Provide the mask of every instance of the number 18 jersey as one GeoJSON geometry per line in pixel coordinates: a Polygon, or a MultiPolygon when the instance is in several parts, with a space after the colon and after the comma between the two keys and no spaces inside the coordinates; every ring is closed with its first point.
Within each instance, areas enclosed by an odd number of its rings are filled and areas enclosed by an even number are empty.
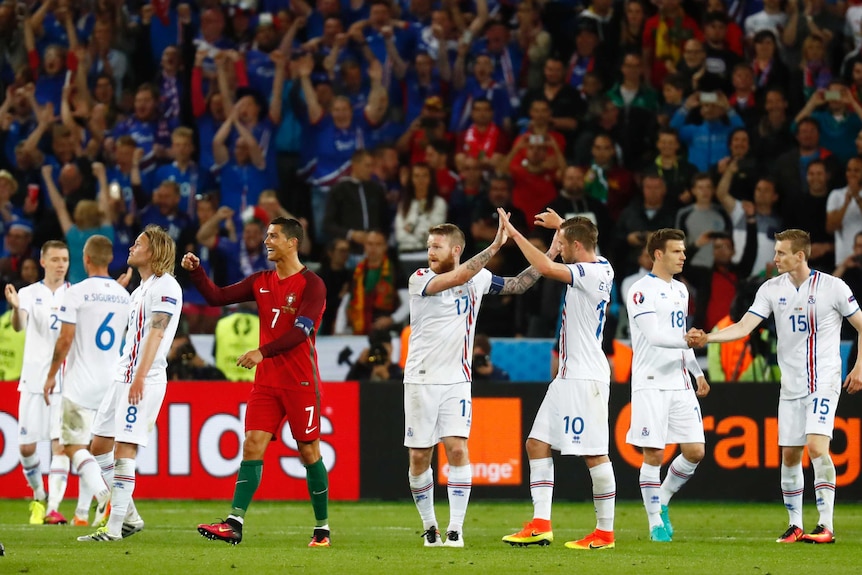
{"type": "Polygon", "coordinates": [[[411,331],[405,368],[404,382],[415,384],[451,384],[472,381],[472,356],[476,319],[483,294],[498,294],[503,289],[503,279],[483,269],[466,283],[432,295],[426,295],[425,290],[429,283],[437,274],[427,268],[421,268],[412,274],[409,280],[411,331]]]}
{"type": "Polygon", "coordinates": [[[841,382],[840,332],[843,319],[859,311],[859,306],[850,289],[844,281],[828,274],[813,270],[808,279],[797,290],[787,273],[766,281],[759,289],[749,312],[764,318],[774,313],[778,344],[777,357],[781,373],[781,384],[780,397],[785,400],[804,397],[818,389],[818,385],[839,387],[841,382]]]}
{"type": "Polygon", "coordinates": [[[69,287],[58,315],[61,322],[76,325],[75,334],[66,364],[64,397],[85,408],[97,409],[105,393],[113,382],[115,374],[114,368],[119,359],[127,325],[131,302],[128,292],[111,277],[90,277],[69,287]]]}
{"type": "Polygon", "coordinates": [[[686,320],[689,298],[689,293],[684,283],[674,279],[668,282],[650,273],[634,283],[627,294],[627,309],[629,317],[633,350],[632,379],[632,391],[647,389],[672,390],[691,389],[691,382],[685,364],[685,350],[681,348],[672,348],[658,347],[651,344],[638,323],[637,318],[647,314],[655,314],[655,328],[673,334],[682,344],[686,331],[686,320]]]}

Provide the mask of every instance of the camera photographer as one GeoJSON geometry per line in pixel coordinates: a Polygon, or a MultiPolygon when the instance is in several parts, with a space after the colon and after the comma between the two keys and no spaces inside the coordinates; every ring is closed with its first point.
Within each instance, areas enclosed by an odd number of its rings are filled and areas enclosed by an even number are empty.
{"type": "Polygon", "coordinates": [[[491,344],[487,335],[483,334],[477,334],[474,339],[473,354],[473,370],[474,380],[501,381],[510,381],[510,376],[506,371],[492,363],[490,358],[491,350],[491,344]]]}
{"type": "Polygon", "coordinates": [[[207,364],[197,353],[188,335],[177,335],[174,340],[167,356],[168,364],[167,373],[170,381],[186,380],[211,381],[220,380],[226,380],[225,375],[215,366],[207,364]]]}
{"type": "Polygon", "coordinates": [[[378,381],[399,380],[403,379],[403,371],[399,365],[392,362],[392,348],[390,332],[386,330],[374,330],[368,335],[369,347],[362,350],[356,362],[352,364],[347,376],[347,380],[363,380],[378,381]]]}

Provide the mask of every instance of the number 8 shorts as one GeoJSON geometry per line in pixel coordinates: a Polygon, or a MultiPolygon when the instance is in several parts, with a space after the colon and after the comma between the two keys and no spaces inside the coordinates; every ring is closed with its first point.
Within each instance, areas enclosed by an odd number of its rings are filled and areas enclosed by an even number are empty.
{"type": "Polygon", "coordinates": [[[142,400],[136,405],[129,405],[128,396],[131,385],[120,382],[114,382],[102,401],[94,421],[92,431],[95,436],[112,437],[118,442],[135,444],[143,447],[147,445],[149,435],[154,426],[163,402],[166,391],[167,384],[145,384],[142,400]]]}

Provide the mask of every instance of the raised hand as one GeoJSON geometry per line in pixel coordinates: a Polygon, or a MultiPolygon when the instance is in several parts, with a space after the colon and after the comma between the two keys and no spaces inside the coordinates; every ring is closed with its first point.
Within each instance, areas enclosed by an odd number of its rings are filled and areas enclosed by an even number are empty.
{"type": "Polygon", "coordinates": [[[545,208],[547,209],[543,212],[534,216],[534,224],[549,229],[558,229],[564,220],[560,215],[551,208],[545,208]]]}
{"type": "Polygon", "coordinates": [[[192,271],[197,268],[200,264],[200,259],[190,251],[183,256],[181,263],[182,268],[188,271],[192,271]]]}

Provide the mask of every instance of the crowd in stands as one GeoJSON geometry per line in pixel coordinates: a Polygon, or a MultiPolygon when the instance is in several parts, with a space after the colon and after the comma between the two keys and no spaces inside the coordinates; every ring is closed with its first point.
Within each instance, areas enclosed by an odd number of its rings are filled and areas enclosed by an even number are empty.
{"type": "MultiPolygon", "coordinates": [[[[845,277],[862,296],[862,83],[862,2],[838,0],[153,0],[2,0],[0,9],[0,284],[33,282],[39,247],[47,239],[64,239],[72,250],[71,282],[84,278],[79,249],[93,233],[114,240],[113,275],[124,272],[127,250],[142,227],[155,222],[169,231],[181,254],[193,250],[212,279],[222,286],[270,266],[262,242],[269,220],[280,215],[299,218],[307,232],[301,256],[328,284],[327,311],[321,333],[367,334],[403,326],[408,317],[406,278],[424,262],[428,229],[446,221],[458,224],[467,236],[467,256],[486,246],[496,234],[498,206],[512,212],[512,222],[544,250],[552,235],[533,225],[533,215],[549,207],[564,216],[587,215],[599,224],[599,252],[613,263],[621,287],[647,271],[644,243],[650,230],[677,226],[688,234],[688,262],[682,278],[691,285],[697,325],[709,330],[727,318],[739,282],[772,275],[773,232],[796,226],[812,233],[812,266],[845,277]]],[[[561,287],[541,282],[525,295],[489,299],[477,329],[491,336],[556,336],[561,287]]],[[[185,292],[184,316],[191,333],[212,333],[223,310],[209,307],[177,267],[185,292]]],[[[488,264],[492,272],[513,276],[526,264],[516,247],[510,245],[488,264]]],[[[616,288],[610,337],[628,335],[616,288]]]]}

